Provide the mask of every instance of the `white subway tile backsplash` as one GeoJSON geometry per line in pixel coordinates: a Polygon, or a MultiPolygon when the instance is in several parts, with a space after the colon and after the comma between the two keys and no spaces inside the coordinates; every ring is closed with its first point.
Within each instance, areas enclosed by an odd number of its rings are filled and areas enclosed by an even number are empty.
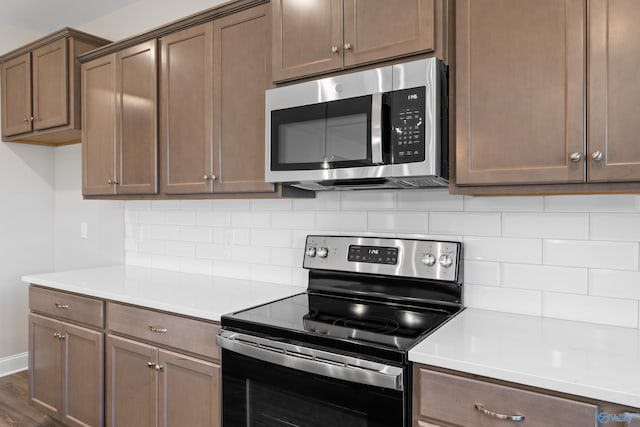
{"type": "Polygon", "coordinates": [[[341,196],[340,192],[334,191],[324,191],[316,193],[316,197],[314,198],[292,199],[292,209],[295,211],[308,211],[312,212],[321,211],[335,211],[340,210],[341,202],[341,196]]]}
{"type": "Polygon", "coordinates": [[[640,272],[632,271],[604,270],[593,269],[589,271],[589,295],[640,300],[640,272]]]}
{"type": "Polygon", "coordinates": [[[205,209],[212,209],[212,200],[180,200],[180,209],[190,209],[194,210],[205,209]]]}
{"type": "Polygon", "coordinates": [[[190,242],[212,242],[212,229],[209,227],[187,226],[179,226],[179,236],[180,240],[190,242]]]}
{"type": "Polygon", "coordinates": [[[178,226],[172,225],[151,225],[151,236],[153,239],[164,240],[178,240],[178,226]]]}
{"type": "Polygon", "coordinates": [[[250,269],[250,280],[290,285],[292,278],[292,273],[291,268],[287,267],[267,265],[251,264],[250,269]]]}
{"type": "Polygon", "coordinates": [[[638,327],[638,301],[619,299],[590,296],[574,295],[548,292],[543,294],[543,316],[549,317],[588,322],[635,328],[638,327]]]}
{"type": "Polygon", "coordinates": [[[193,211],[187,210],[176,210],[174,211],[167,211],[165,214],[165,223],[172,225],[195,225],[195,215],[193,211]]]}
{"type": "Polygon", "coordinates": [[[397,196],[397,200],[398,210],[411,211],[463,211],[463,197],[458,195],[450,195],[446,189],[430,190],[410,190],[398,191],[397,196]]]}
{"type": "Polygon", "coordinates": [[[341,193],[341,210],[392,210],[396,208],[396,197],[397,193],[394,191],[349,191],[341,193]]]}
{"type": "Polygon", "coordinates": [[[165,244],[165,254],[167,255],[179,257],[195,257],[195,245],[193,242],[181,241],[167,241],[165,244]]]}
{"type": "Polygon", "coordinates": [[[251,202],[248,200],[212,200],[212,209],[215,211],[249,211],[251,208],[251,202]]]}
{"type": "Polygon", "coordinates": [[[426,233],[428,230],[428,213],[417,213],[405,212],[401,213],[395,212],[368,212],[368,231],[373,232],[392,232],[415,233],[426,233]]]}
{"type": "Polygon", "coordinates": [[[502,235],[508,237],[522,237],[545,238],[570,239],[588,239],[589,235],[589,218],[588,214],[567,214],[561,213],[557,214],[545,213],[504,213],[502,216],[502,235]]]}
{"type": "Polygon", "coordinates": [[[231,260],[237,262],[241,262],[263,264],[270,264],[270,248],[261,247],[253,246],[238,246],[240,245],[231,247],[231,260]]]}
{"type": "Polygon", "coordinates": [[[544,264],[553,265],[595,268],[629,270],[638,270],[638,243],[614,242],[604,242],[569,240],[545,240],[543,244],[544,264]]]}
{"type": "Polygon", "coordinates": [[[292,201],[288,199],[272,200],[264,199],[266,200],[250,200],[250,207],[252,211],[290,211],[292,207],[292,201]]]}
{"type": "Polygon", "coordinates": [[[510,264],[505,262],[502,266],[501,280],[502,286],[515,288],[546,291],[571,293],[582,294],[587,294],[587,288],[588,278],[587,269],[581,268],[559,267],[544,265],[510,264]]]}
{"type": "Polygon", "coordinates": [[[476,308],[506,312],[539,316],[542,314],[542,293],[537,291],[514,289],[488,286],[468,285],[463,288],[465,306],[476,308]]]}
{"type": "Polygon", "coordinates": [[[258,229],[257,229],[251,229],[251,244],[253,245],[267,247],[291,247],[291,231],[287,230],[258,229]]]}
{"type": "Polygon", "coordinates": [[[640,315],[640,214],[639,195],[515,197],[465,197],[448,194],[446,189],[400,191],[318,192],[315,199],[263,200],[231,200],[125,201],[125,255],[127,264],[132,265],[278,283],[292,286],[292,290],[304,290],[308,284],[308,271],[302,268],[303,250],[307,234],[334,234],[464,241],[465,304],[471,307],[635,327],[640,315]]]}
{"type": "Polygon", "coordinates": [[[231,250],[230,246],[222,244],[208,243],[196,243],[195,246],[196,254],[194,255],[198,258],[211,259],[215,260],[219,259],[224,260],[229,260],[231,257],[231,250]]]}
{"type": "Polygon", "coordinates": [[[201,226],[215,226],[222,227],[231,225],[231,216],[229,211],[219,210],[202,210],[196,212],[196,225],[201,226]]]}
{"type": "Polygon", "coordinates": [[[637,197],[633,195],[587,195],[581,196],[574,195],[570,196],[545,196],[545,211],[554,212],[638,212],[639,206],[637,197]]]}
{"type": "Polygon", "coordinates": [[[489,262],[466,260],[464,263],[464,273],[463,271],[465,285],[469,284],[491,286],[500,286],[500,263],[494,262],[489,262]]]}
{"type": "Polygon", "coordinates": [[[179,266],[178,257],[165,255],[151,255],[151,268],[155,268],[165,270],[178,271],[179,266]]]}
{"type": "Polygon", "coordinates": [[[499,213],[470,213],[464,212],[460,213],[450,212],[434,212],[429,214],[429,233],[448,235],[447,234],[459,235],[484,236],[500,236],[501,218],[499,213]]]}
{"type": "Polygon", "coordinates": [[[315,226],[315,213],[311,212],[273,212],[271,215],[271,224],[272,228],[279,229],[281,228],[286,229],[313,229],[315,226]]]}
{"type": "Polygon", "coordinates": [[[487,211],[496,212],[511,212],[515,211],[540,212],[543,210],[544,202],[542,197],[530,196],[532,197],[464,197],[464,211],[478,211],[483,212],[487,211]]]}
{"type": "Polygon", "coordinates": [[[640,241],[640,214],[590,214],[590,239],[595,240],[624,241],[640,241]]]}
{"type": "Polygon", "coordinates": [[[172,210],[179,209],[180,207],[180,202],[177,200],[152,200],[151,203],[151,209],[156,210],[167,210],[171,209],[172,210]]]}
{"type": "Polygon", "coordinates": [[[318,212],[316,215],[316,227],[318,230],[329,231],[352,231],[354,232],[367,230],[367,216],[366,212],[318,212]]]}
{"type": "Polygon", "coordinates": [[[542,240],[534,239],[507,238],[487,237],[464,237],[463,241],[465,254],[465,258],[471,260],[521,263],[538,264],[542,263],[542,240]]]}
{"type": "Polygon", "coordinates": [[[258,228],[268,228],[270,225],[270,217],[269,213],[261,212],[251,212],[235,211],[231,213],[231,226],[235,227],[258,228]]]}

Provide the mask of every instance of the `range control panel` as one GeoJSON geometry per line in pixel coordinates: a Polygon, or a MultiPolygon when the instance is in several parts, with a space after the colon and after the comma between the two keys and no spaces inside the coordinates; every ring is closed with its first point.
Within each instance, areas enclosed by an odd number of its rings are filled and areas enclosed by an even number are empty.
{"type": "Polygon", "coordinates": [[[315,269],[398,276],[455,282],[459,280],[460,261],[462,253],[462,244],[459,242],[407,239],[335,236],[323,236],[312,235],[307,236],[303,266],[309,269],[315,269]]]}
{"type": "Polygon", "coordinates": [[[392,128],[391,135],[391,139],[393,163],[398,164],[403,163],[420,162],[425,160],[425,99],[426,87],[420,87],[395,91],[391,92],[391,110],[392,114],[391,121],[392,128]]]}

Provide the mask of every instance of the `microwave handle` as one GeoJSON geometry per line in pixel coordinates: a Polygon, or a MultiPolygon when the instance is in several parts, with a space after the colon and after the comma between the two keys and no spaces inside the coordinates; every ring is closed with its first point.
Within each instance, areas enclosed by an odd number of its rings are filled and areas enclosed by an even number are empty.
{"type": "Polygon", "coordinates": [[[383,164],[382,128],[383,100],[383,92],[377,92],[372,94],[372,102],[371,133],[372,164],[383,164]]]}

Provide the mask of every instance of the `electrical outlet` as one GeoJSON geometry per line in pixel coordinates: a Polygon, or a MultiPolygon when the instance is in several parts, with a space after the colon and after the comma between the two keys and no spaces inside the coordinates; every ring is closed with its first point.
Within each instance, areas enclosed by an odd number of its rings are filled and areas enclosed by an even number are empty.
{"type": "Polygon", "coordinates": [[[80,223],[80,238],[87,239],[88,239],[88,223],[83,221],[83,222],[80,223]]]}

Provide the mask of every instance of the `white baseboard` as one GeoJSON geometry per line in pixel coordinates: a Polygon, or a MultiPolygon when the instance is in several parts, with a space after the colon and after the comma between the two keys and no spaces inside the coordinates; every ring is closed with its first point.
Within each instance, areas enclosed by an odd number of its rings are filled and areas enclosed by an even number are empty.
{"type": "Polygon", "coordinates": [[[28,367],[28,353],[26,352],[24,353],[18,354],[2,358],[0,358],[0,377],[4,377],[27,369],[28,367]]]}

